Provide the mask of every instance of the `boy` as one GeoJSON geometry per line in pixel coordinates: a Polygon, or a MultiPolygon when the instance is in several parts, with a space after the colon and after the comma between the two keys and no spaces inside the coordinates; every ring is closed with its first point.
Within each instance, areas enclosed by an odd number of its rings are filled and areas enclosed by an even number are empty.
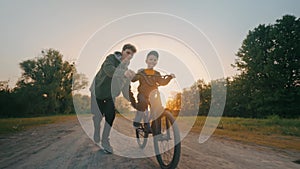
{"type": "Polygon", "coordinates": [[[149,96],[152,91],[159,88],[157,87],[159,86],[163,86],[168,84],[172,78],[176,78],[174,74],[172,74],[166,78],[163,78],[158,71],[154,70],[154,68],[157,64],[159,56],[158,52],[156,51],[150,51],[147,55],[146,59],[147,69],[140,69],[136,75],[135,75],[131,81],[132,82],[140,81],[139,82],[137,99],[138,101],[136,107],[137,111],[133,124],[134,127],[136,128],[140,126],[140,122],[143,115],[145,111],[148,111],[148,105],[150,104],[149,100],[149,96]]]}
{"type": "Polygon", "coordinates": [[[130,84],[130,80],[135,74],[133,71],[128,69],[128,65],[133,56],[136,52],[136,47],[130,44],[125,44],[122,49],[122,52],[116,52],[107,56],[105,60],[93,81],[91,88],[91,105],[92,113],[94,114],[93,118],[94,126],[94,141],[99,144],[100,140],[100,123],[104,115],[106,121],[102,135],[102,140],[101,145],[106,152],[113,153],[113,149],[110,144],[109,139],[110,131],[114,121],[115,117],[115,108],[114,101],[117,96],[122,92],[125,98],[129,100],[134,106],[135,100],[129,86],[129,88],[126,88],[127,85],[123,85],[126,87],[120,88],[114,88],[114,91],[111,90],[112,84],[112,79],[114,75],[126,78],[126,83],[130,84]],[[117,70],[119,66],[123,69],[117,70]]]}

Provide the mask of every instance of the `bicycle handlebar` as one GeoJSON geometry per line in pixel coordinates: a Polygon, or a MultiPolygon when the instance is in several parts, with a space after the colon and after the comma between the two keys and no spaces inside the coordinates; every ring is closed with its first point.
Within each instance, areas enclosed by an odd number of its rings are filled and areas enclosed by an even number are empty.
{"type": "Polygon", "coordinates": [[[168,77],[172,77],[172,75],[154,75],[156,74],[152,75],[147,75],[140,73],[135,74],[137,75],[148,76],[152,76],[165,78],[168,77]]]}

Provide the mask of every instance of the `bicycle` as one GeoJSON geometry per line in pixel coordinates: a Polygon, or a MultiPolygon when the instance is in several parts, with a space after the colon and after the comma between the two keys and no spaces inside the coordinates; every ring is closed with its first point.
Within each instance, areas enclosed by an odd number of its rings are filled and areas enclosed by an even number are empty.
{"type": "MultiPolygon", "coordinates": [[[[162,169],[171,169],[176,168],[179,162],[181,150],[180,135],[179,129],[174,117],[173,116],[171,110],[167,109],[162,106],[160,98],[160,94],[158,90],[153,90],[149,97],[150,105],[150,110],[149,115],[145,115],[141,124],[136,130],[136,134],[137,142],[140,148],[144,148],[146,145],[148,140],[149,134],[153,135],[154,146],[154,150],[156,155],[156,158],[159,164],[162,169]]],[[[162,76],[163,77],[170,76],[168,75],[162,76]]]]}

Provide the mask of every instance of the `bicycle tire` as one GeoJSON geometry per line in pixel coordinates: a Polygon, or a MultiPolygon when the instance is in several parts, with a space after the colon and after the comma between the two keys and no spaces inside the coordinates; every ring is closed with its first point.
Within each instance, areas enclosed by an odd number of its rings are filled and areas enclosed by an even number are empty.
{"type": "Polygon", "coordinates": [[[145,124],[143,124],[138,128],[136,130],[136,134],[137,142],[139,146],[139,147],[143,149],[146,146],[148,138],[149,133],[148,132],[146,129],[145,124]]]}
{"type": "Polygon", "coordinates": [[[180,134],[178,126],[173,116],[170,111],[166,109],[160,118],[160,122],[155,121],[155,126],[156,130],[155,131],[154,142],[154,146],[157,160],[160,165],[161,169],[172,169],[176,168],[178,164],[180,159],[181,147],[180,138],[180,134]],[[174,147],[168,150],[171,153],[173,153],[171,159],[166,160],[164,156],[164,154],[165,156],[167,151],[162,152],[162,149],[159,144],[160,144],[164,145],[163,141],[166,141],[168,145],[169,143],[174,144],[174,147]],[[170,128],[165,130],[164,132],[164,128],[166,128],[170,128]],[[161,133],[157,130],[161,129],[161,133]],[[169,135],[173,134],[173,138],[169,135]],[[167,124],[170,124],[169,127],[168,126],[167,124]],[[159,128],[156,127],[161,127],[159,128]],[[166,132],[165,134],[163,133],[166,132]]]}

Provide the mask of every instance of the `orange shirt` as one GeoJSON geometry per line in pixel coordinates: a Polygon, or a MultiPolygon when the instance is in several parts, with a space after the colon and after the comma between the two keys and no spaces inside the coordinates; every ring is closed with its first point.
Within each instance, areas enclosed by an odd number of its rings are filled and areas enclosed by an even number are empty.
{"type": "Polygon", "coordinates": [[[145,74],[148,75],[154,75],[155,73],[156,72],[152,69],[144,69],[145,74]]]}

